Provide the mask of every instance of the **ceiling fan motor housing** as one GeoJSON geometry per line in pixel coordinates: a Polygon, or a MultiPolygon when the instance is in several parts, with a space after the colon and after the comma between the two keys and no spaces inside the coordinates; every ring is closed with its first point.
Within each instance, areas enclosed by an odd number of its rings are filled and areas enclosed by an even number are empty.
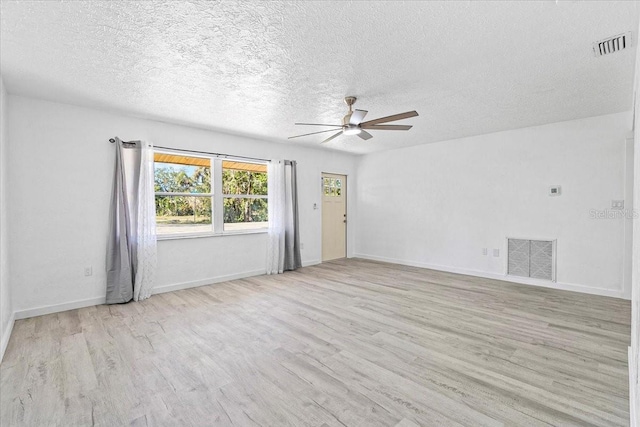
{"type": "Polygon", "coordinates": [[[356,101],[357,98],[353,96],[346,96],[344,99],[345,104],[349,107],[349,111],[343,118],[343,128],[346,130],[349,125],[350,120],[352,115],[352,106],[356,101]]]}

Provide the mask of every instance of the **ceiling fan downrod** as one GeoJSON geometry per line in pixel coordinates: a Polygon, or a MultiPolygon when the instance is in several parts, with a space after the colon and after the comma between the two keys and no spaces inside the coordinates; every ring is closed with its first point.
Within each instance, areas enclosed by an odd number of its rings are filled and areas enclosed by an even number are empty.
{"type": "Polygon", "coordinates": [[[349,112],[343,117],[343,132],[347,135],[355,135],[360,133],[361,129],[359,125],[355,125],[351,123],[351,119],[353,112],[352,105],[356,102],[357,98],[353,96],[347,96],[343,99],[349,108],[349,112]]]}

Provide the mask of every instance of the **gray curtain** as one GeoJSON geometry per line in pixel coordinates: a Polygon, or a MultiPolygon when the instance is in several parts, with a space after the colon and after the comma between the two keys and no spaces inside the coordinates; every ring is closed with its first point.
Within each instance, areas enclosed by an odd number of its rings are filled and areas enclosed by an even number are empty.
{"type": "Polygon", "coordinates": [[[294,270],[302,266],[301,257],[299,231],[298,205],[297,188],[297,180],[296,161],[285,161],[285,216],[285,239],[284,266],[283,270],[294,270]]]}
{"type": "Polygon", "coordinates": [[[125,143],[118,138],[115,138],[116,150],[113,187],[112,192],[109,235],[106,264],[107,272],[106,303],[110,304],[125,303],[131,301],[133,296],[136,260],[135,236],[133,232],[137,219],[137,211],[135,200],[140,173],[140,142],[125,143]]]}

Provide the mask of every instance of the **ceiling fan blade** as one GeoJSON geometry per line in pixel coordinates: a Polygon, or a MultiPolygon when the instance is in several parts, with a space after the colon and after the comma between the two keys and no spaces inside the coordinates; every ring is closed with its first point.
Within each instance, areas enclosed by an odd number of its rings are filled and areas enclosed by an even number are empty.
{"type": "Polygon", "coordinates": [[[321,144],[322,144],[326,143],[339,136],[342,135],[343,131],[339,131],[339,132],[322,141],[321,144]]]}
{"type": "Polygon", "coordinates": [[[342,125],[325,124],[307,123],[295,123],[295,125],[302,125],[319,126],[323,126],[338,127],[342,127],[342,125]]]}
{"type": "Polygon", "coordinates": [[[370,139],[374,136],[369,133],[363,130],[361,130],[361,131],[358,135],[361,139],[366,140],[370,139]]]}
{"type": "Polygon", "coordinates": [[[364,125],[360,127],[364,128],[362,129],[377,130],[401,130],[405,131],[410,129],[413,127],[410,125],[364,125]]]}
{"type": "Polygon", "coordinates": [[[360,124],[368,112],[369,111],[355,109],[357,110],[353,111],[349,120],[349,124],[356,125],[360,124]]]}
{"type": "MultiPolygon", "coordinates": [[[[288,139],[298,138],[300,137],[312,135],[319,134],[319,133],[334,132],[335,130],[336,129],[332,129],[328,130],[321,131],[305,134],[288,137],[288,139]]],[[[340,132],[342,132],[341,130],[340,132]]]]}
{"type": "Polygon", "coordinates": [[[406,112],[394,115],[371,120],[367,122],[361,123],[361,127],[373,125],[380,123],[385,123],[393,121],[400,120],[412,117],[418,116],[418,113],[415,111],[406,112]]]}

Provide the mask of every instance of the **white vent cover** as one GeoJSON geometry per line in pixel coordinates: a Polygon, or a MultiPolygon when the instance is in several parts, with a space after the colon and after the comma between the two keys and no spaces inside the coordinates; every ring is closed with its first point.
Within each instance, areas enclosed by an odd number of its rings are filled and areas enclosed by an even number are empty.
{"type": "Polygon", "coordinates": [[[526,277],[552,281],[556,280],[556,240],[537,240],[508,238],[507,264],[507,274],[515,276],[526,277]]]}
{"type": "Polygon", "coordinates": [[[620,34],[594,43],[593,46],[594,54],[597,56],[602,56],[610,54],[630,47],[632,43],[631,32],[620,34]]]}

